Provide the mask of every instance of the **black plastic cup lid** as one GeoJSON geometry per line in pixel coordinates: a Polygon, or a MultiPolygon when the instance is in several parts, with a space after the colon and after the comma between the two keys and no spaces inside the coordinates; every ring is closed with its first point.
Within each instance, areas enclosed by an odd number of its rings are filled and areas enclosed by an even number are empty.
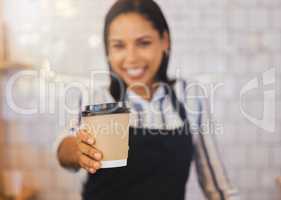
{"type": "Polygon", "coordinates": [[[125,113],[129,113],[129,108],[127,103],[125,102],[117,102],[115,103],[110,103],[91,105],[87,105],[82,113],[83,118],[84,117],[86,116],[103,115],[108,114],[125,113]]]}

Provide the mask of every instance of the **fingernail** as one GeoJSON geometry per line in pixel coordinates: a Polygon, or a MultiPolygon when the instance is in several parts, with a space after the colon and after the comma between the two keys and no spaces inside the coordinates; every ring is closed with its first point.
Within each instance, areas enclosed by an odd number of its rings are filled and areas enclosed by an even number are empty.
{"type": "Polygon", "coordinates": [[[97,162],[95,163],[94,164],[95,168],[98,169],[100,168],[100,164],[97,162]]]}
{"type": "Polygon", "coordinates": [[[93,144],[94,142],[93,138],[88,138],[87,142],[90,144],[93,144]]]}
{"type": "Polygon", "coordinates": [[[91,168],[90,171],[91,173],[95,173],[95,169],[91,168]]]}
{"type": "Polygon", "coordinates": [[[101,154],[99,153],[95,153],[94,156],[97,160],[100,160],[101,158],[101,154]]]}

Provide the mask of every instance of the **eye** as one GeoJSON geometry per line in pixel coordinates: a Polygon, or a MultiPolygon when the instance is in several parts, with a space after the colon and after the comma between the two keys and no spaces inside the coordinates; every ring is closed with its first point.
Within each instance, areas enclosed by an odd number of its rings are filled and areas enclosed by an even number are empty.
{"type": "Polygon", "coordinates": [[[115,43],[111,45],[111,48],[116,49],[123,49],[125,47],[124,44],[120,43],[115,43]]]}
{"type": "Polygon", "coordinates": [[[143,47],[148,47],[151,43],[151,41],[139,41],[138,44],[138,46],[143,47]]]}

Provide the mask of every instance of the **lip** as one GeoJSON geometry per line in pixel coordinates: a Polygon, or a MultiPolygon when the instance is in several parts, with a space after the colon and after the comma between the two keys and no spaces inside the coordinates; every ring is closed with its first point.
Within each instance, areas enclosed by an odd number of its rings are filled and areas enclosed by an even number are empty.
{"type": "Polygon", "coordinates": [[[127,76],[131,79],[139,79],[143,77],[146,72],[146,71],[148,67],[146,66],[144,67],[138,67],[128,68],[124,68],[124,70],[127,76]],[[139,69],[143,71],[141,72],[139,72],[139,75],[137,71],[133,72],[136,74],[133,75],[128,73],[128,70],[137,70],[139,69]]]}

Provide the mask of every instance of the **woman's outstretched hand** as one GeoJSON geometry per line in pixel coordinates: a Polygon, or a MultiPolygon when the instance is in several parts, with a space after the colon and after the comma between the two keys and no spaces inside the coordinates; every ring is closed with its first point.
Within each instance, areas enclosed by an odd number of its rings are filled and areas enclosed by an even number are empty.
{"type": "Polygon", "coordinates": [[[96,148],[95,147],[95,138],[85,131],[81,130],[80,130],[77,135],[78,152],[77,153],[77,162],[81,168],[82,168],[86,169],[89,173],[93,174],[96,173],[97,170],[100,169],[101,165],[102,156],[102,152],[96,148]]]}

